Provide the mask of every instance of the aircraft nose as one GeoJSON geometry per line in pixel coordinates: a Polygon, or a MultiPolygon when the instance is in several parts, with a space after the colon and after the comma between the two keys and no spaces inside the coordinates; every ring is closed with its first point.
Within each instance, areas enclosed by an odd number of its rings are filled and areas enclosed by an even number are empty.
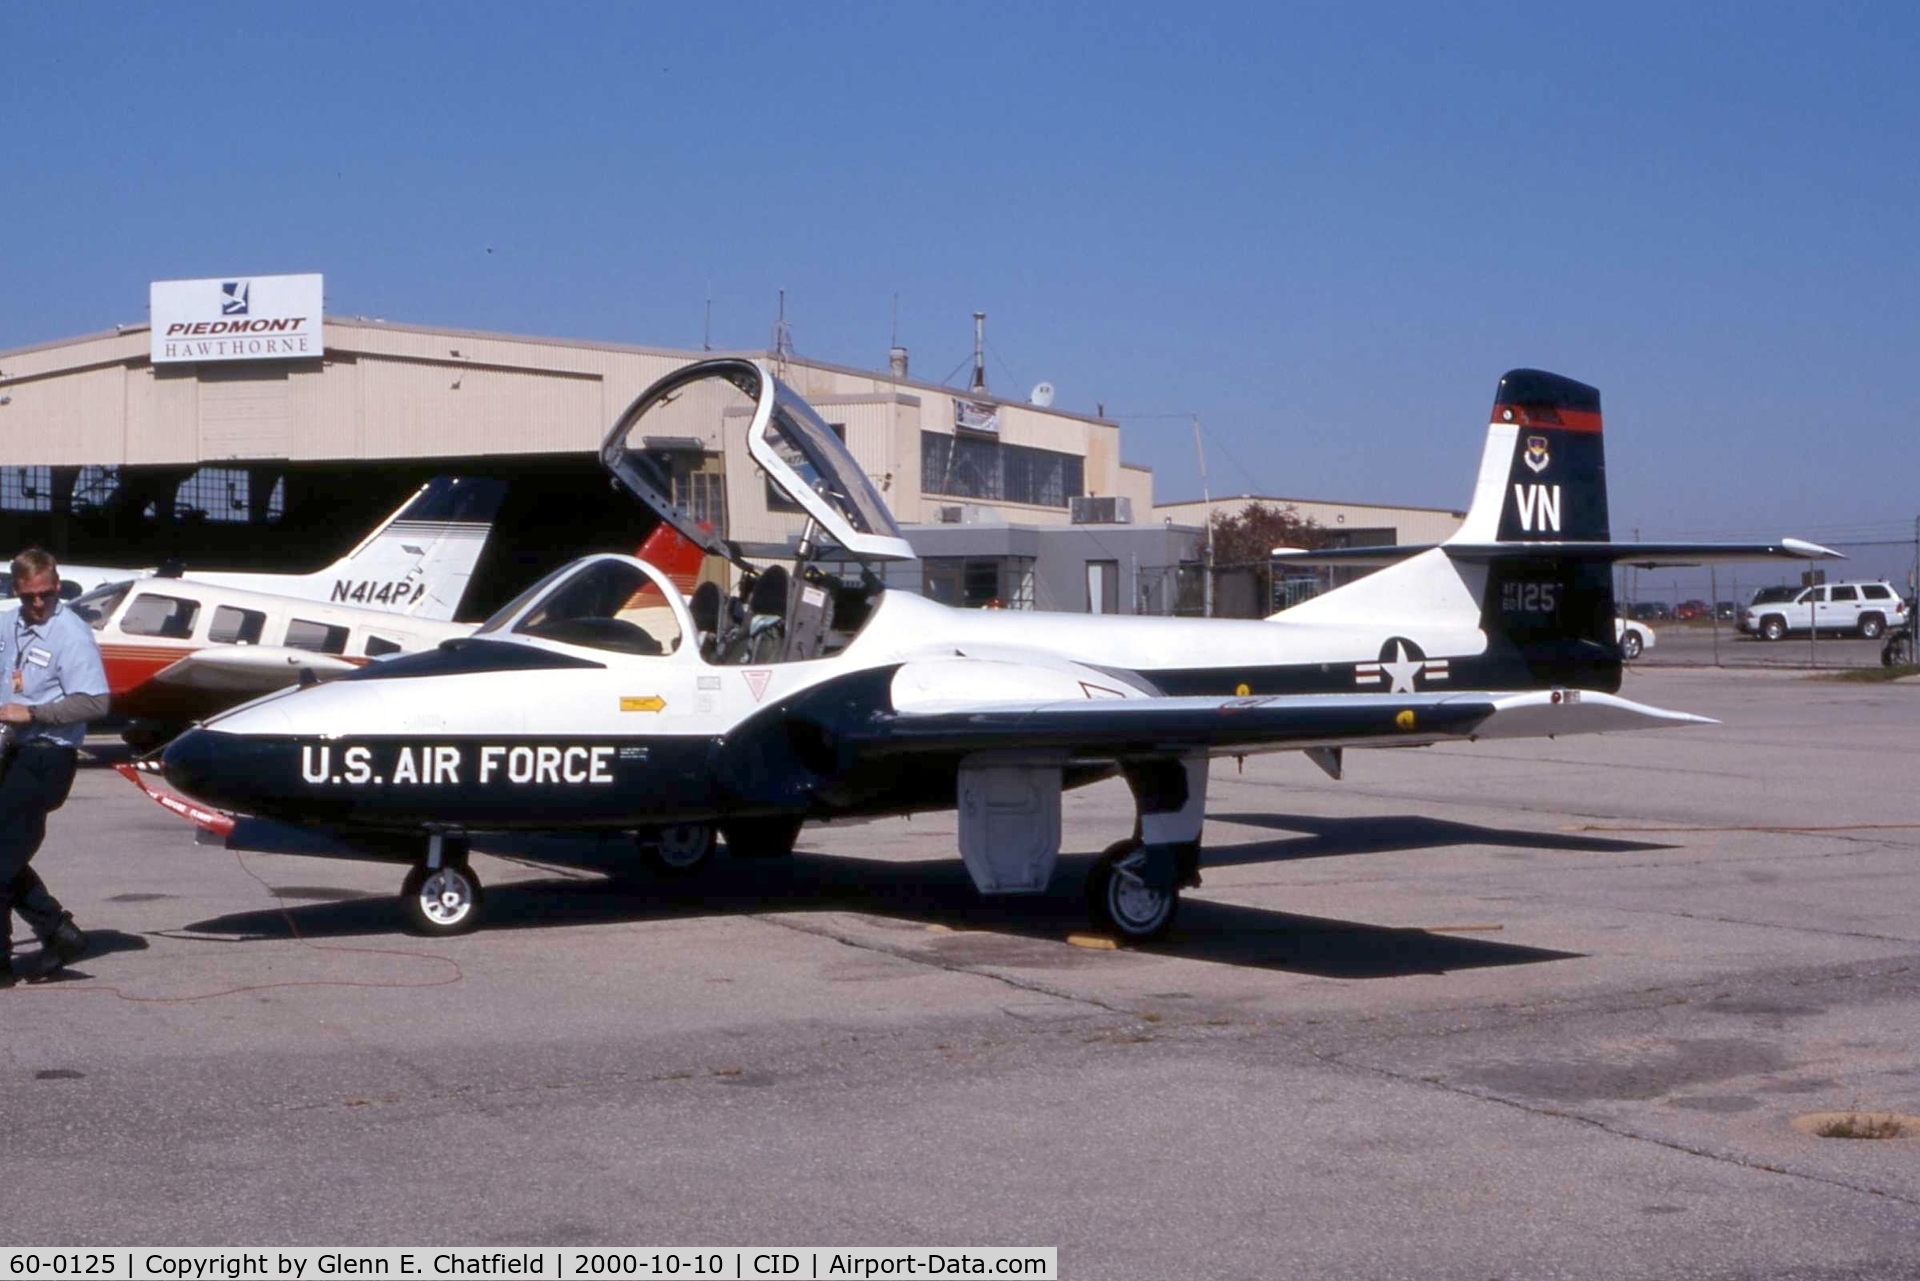
{"type": "Polygon", "coordinates": [[[217,775],[217,746],[212,735],[203,729],[193,728],[181,734],[164,748],[161,759],[164,777],[170,786],[191,796],[205,797],[217,775]]]}

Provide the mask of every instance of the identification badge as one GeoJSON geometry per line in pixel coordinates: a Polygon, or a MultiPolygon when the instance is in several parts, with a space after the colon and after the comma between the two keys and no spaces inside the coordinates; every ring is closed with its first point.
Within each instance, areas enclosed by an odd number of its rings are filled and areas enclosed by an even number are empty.
{"type": "Polygon", "coordinates": [[[24,685],[22,672],[16,668],[12,674],[12,684],[14,693],[19,693],[23,692],[24,685]]]}
{"type": "Polygon", "coordinates": [[[26,661],[38,666],[47,666],[51,660],[51,655],[49,651],[38,647],[30,647],[26,652],[26,661]]]}

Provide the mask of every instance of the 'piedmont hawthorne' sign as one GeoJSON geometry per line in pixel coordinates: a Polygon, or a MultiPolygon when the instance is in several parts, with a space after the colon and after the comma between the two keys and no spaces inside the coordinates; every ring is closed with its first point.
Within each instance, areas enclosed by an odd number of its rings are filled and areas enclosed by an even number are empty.
{"type": "Polygon", "coordinates": [[[151,358],[154,364],[253,360],[318,359],[323,355],[323,277],[319,274],[151,282],[150,288],[151,358]]]}

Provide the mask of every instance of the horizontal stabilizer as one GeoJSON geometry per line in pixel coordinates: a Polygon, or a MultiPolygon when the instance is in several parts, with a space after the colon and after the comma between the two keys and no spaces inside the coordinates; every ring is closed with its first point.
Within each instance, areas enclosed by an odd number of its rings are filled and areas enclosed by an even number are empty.
{"type": "Polygon", "coordinates": [[[1643,568],[1682,567],[1772,559],[1803,560],[1845,559],[1844,553],[1791,537],[1768,543],[1626,543],[1586,541],[1507,543],[1454,543],[1342,548],[1317,551],[1288,548],[1272,549],[1273,559],[1291,564],[1357,567],[1385,567],[1439,547],[1457,561],[1480,562],[1520,556],[1627,565],[1643,568]]]}

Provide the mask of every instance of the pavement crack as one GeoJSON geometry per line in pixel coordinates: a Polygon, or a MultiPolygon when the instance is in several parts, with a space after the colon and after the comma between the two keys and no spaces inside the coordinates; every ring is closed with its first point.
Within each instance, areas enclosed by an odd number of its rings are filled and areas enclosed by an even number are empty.
{"type": "Polygon", "coordinates": [[[1894,1203],[1920,1207],[1920,1199],[1888,1189],[1768,1163],[1631,1130],[1608,1121],[1558,1108],[1530,1104],[1509,1097],[1457,1085],[1436,1078],[1401,1072],[1303,1047],[1308,1055],[1327,1066],[1363,1072],[1398,1083],[1435,1090],[1510,1109],[1536,1117],[1570,1122],[1617,1138],[1638,1142],[1731,1166],[1776,1175],[1886,1199],[1894,1203]]]}

